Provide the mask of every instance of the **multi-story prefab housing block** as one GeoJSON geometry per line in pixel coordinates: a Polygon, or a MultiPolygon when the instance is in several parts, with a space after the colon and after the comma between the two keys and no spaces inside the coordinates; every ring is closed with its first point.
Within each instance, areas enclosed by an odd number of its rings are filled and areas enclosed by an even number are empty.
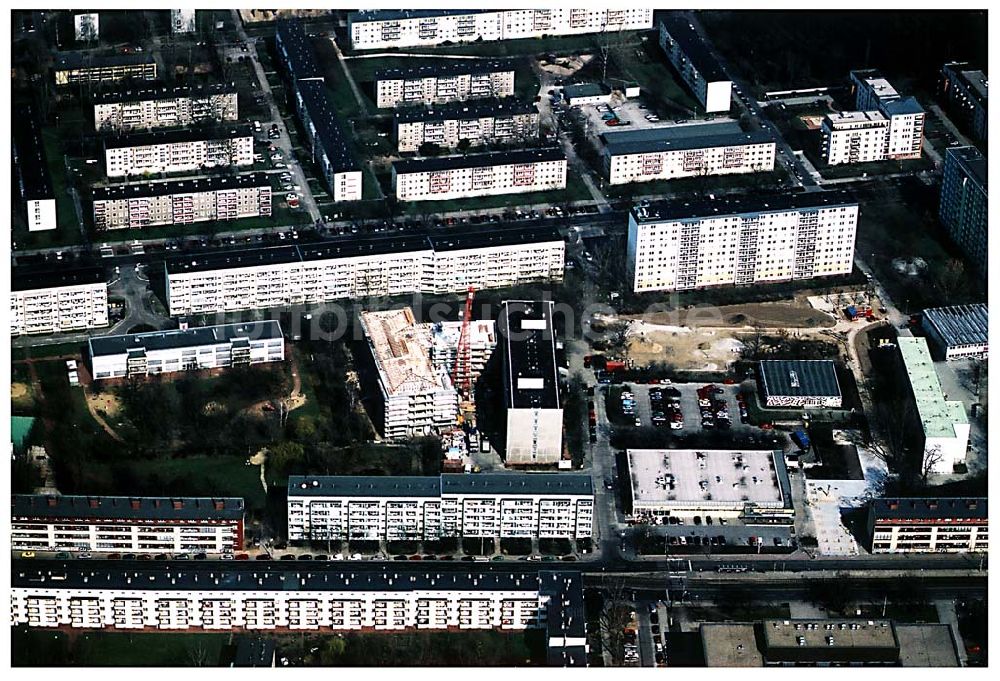
{"type": "Polygon", "coordinates": [[[479,99],[502,98],[514,95],[515,68],[511,62],[496,60],[454,60],[423,66],[378,70],[374,76],[377,108],[393,108],[403,104],[423,104],[428,105],[479,99]]]}
{"type": "Polygon", "coordinates": [[[14,270],[11,285],[11,335],[61,333],[109,326],[108,305],[108,283],[102,267],[87,267],[74,270],[46,271],[31,272],[14,270]]]}
{"type": "Polygon", "coordinates": [[[203,123],[221,123],[238,120],[238,103],[237,90],[232,83],[195,87],[159,87],[101,93],[94,96],[93,102],[95,131],[118,131],[165,127],[186,126],[203,123]]]}
{"type": "Polygon", "coordinates": [[[175,130],[128,134],[115,138],[105,138],[105,168],[108,178],[115,178],[150,174],[187,172],[234,166],[239,167],[252,166],[254,161],[253,143],[254,137],[248,125],[224,129],[186,130],[175,130]]]}

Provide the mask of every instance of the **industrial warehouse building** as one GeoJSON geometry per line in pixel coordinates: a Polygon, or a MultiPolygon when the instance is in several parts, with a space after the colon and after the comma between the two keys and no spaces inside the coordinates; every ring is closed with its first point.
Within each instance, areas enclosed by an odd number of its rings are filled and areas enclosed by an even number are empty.
{"type": "Polygon", "coordinates": [[[403,104],[421,103],[428,105],[487,98],[502,98],[514,95],[515,70],[512,62],[500,60],[453,60],[413,67],[377,70],[374,75],[377,108],[393,108],[403,104]]]}
{"type": "Polygon", "coordinates": [[[988,309],[986,304],[979,303],[968,305],[960,305],[923,310],[922,327],[940,356],[947,360],[971,358],[986,359],[988,355],[989,340],[988,309]]]}
{"type": "Polygon", "coordinates": [[[605,175],[613,185],[657,180],[774,171],[776,144],[769,134],[762,132],[744,132],[736,121],[723,123],[665,126],[640,130],[605,133],[603,158],[605,175]]]}
{"type": "Polygon", "coordinates": [[[842,394],[837,377],[835,363],[831,360],[764,360],[759,363],[759,383],[765,407],[815,407],[838,408],[842,407],[842,394]]]}
{"type": "Polygon", "coordinates": [[[194,125],[202,123],[222,123],[238,120],[238,100],[237,91],[234,84],[215,84],[200,86],[172,86],[154,87],[99,93],[93,96],[94,119],[95,131],[109,131],[194,125]]]}
{"type": "Polygon", "coordinates": [[[558,464],[562,459],[563,408],[561,403],[558,367],[556,361],[556,334],[554,326],[554,303],[550,300],[537,301],[503,301],[497,325],[499,340],[499,351],[502,357],[506,419],[505,461],[508,466],[558,464]]]}
{"type": "Polygon", "coordinates": [[[253,135],[248,125],[225,128],[163,130],[129,134],[118,137],[109,137],[104,139],[106,175],[110,178],[150,174],[187,172],[215,168],[252,166],[254,161],[253,135]]]}
{"type": "Polygon", "coordinates": [[[659,24],[659,45],[684,82],[708,113],[728,112],[731,104],[732,83],[721,66],[695,31],[683,13],[670,11],[659,24]]]}
{"type": "Polygon", "coordinates": [[[55,54],[53,66],[55,82],[57,86],[86,82],[115,82],[130,78],[141,80],[155,80],[157,76],[157,64],[152,54],[120,54],[100,56],[87,52],[65,52],[55,54]]]}
{"type": "Polygon", "coordinates": [[[290,476],[288,483],[288,537],[290,541],[315,541],[367,540],[371,541],[432,540],[444,537],[479,538],[557,538],[584,539],[592,536],[594,495],[591,477],[586,475],[533,473],[486,474],[453,474],[423,477],[405,476],[290,476]]]}
{"type": "Polygon", "coordinates": [[[978,140],[986,141],[988,137],[988,78],[981,69],[970,69],[968,62],[949,62],[942,67],[941,78],[941,90],[948,100],[952,111],[959,112],[965,120],[978,140]]]}
{"type": "Polygon", "coordinates": [[[290,79],[297,114],[309,139],[313,161],[320,169],[335,202],[361,200],[363,192],[362,168],[355,157],[335,110],[329,100],[323,72],[316,61],[313,49],[300,21],[280,21],[276,31],[276,45],[290,79]]]}
{"type": "Polygon", "coordinates": [[[458,394],[454,386],[448,369],[434,366],[430,357],[431,333],[427,326],[417,324],[410,307],[399,309],[360,313],[360,323],[377,371],[378,385],[382,400],[381,424],[383,437],[388,440],[398,440],[441,432],[454,426],[458,413],[458,394]]]}
{"type": "Polygon", "coordinates": [[[646,519],[671,516],[685,518],[708,515],[718,518],[741,518],[747,523],[791,523],[794,514],[789,478],[782,450],[702,450],[664,449],[629,449],[626,453],[629,483],[625,491],[625,511],[638,519],[646,519]]]}
{"type": "Polygon", "coordinates": [[[848,192],[829,191],[821,193],[739,197],[697,202],[666,201],[634,207],[630,212],[627,247],[627,263],[633,291],[681,290],[724,285],[746,286],[760,282],[782,281],[847,274],[852,271],[859,205],[848,192]]]}
{"type": "Polygon", "coordinates": [[[538,281],[562,281],[566,246],[558,229],[517,227],[484,232],[455,230],[439,235],[352,237],[312,246],[286,246],[169,257],[166,261],[167,298],[170,315],[202,314],[278,307],[368,296],[387,296],[417,293],[466,293],[471,286],[477,290],[507,287],[538,281]]]}
{"type": "Polygon", "coordinates": [[[399,152],[416,152],[423,144],[434,144],[442,148],[455,148],[465,139],[471,148],[491,144],[514,144],[537,138],[539,133],[539,114],[535,104],[509,97],[504,99],[492,98],[466,102],[456,102],[428,108],[420,107],[406,107],[397,111],[394,118],[394,134],[399,152]]]}
{"type": "Polygon", "coordinates": [[[242,549],[244,536],[244,501],[240,498],[219,498],[34,495],[14,494],[12,500],[11,551],[130,552],[141,554],[191,552],[224,553],[242,549]]]}
{"type": "Polygon", "coordinates": [[[953,242],[958,246],[985,283],[988,270],[988,169],[985,157],[973,146],[947,148],[945,155],[945,162],[942,176],[939,214],[941,221],[953,242]]]}
{"type": "Polygon", "coordinates": [[[27,226],[29,232],[53,230],[58,227],[56,201],[45,153],[40,124],[33,107],[27,104],[14,107],[12,126],[12,149],[15,171],[27,226]]]}
{"type": "Polygon", "coordinates": [[[986,498],[883,498],[873,500],[869,508],[868,527],[869,550],[873,553],[915,553],[936,552],[959,553],[988,551],[988,507],[986,498]]]}
{"type": "Polygon", "coordinates": [[[653,10],[648,8],[624,8],[608,9],[586,8],[553,8],[548,9],[470,10],[365,10],[349,13],[348,18],[348,30],[353,50],[363,50],[434,45],[450,42],[496,41],[633,30],[647,30],[652,28],[653,10]]]}
{"type": "Polygon", "coordinates": [[[11,335],[15,337],[24,334],[45,334],[84,330],[108,326],[108,284],[102,267],[95,266],[84,268],[29,272],[23,269],[14,269],[11,283],[11,335]]]}
{"type": "Polygon", "coordinates": [[[400,160],[392,163],[392,186],[397,199],[404,201],[448,200],[452,199],[565,189],[567,177],[567,159],[562,150],[553,148],[419,159],[400,160]]]}
{"type": "Polygon", "coordinates": [[[163,225],[186,224],[209,221],[223,221],[271,215],[271,183],[266,173],[248,173],[234,176],[213,176],[190,179],[97,187],[92,190],[94,226],[97,230],[136,229],[163,225]]]}
{"type": "Polygon", "coordinates": [[[188,328],[115,336],[91,337],[88,342],[94,380],[227,367],[284,361],[284,343],[280,324],[274,320],[188,328]]]}

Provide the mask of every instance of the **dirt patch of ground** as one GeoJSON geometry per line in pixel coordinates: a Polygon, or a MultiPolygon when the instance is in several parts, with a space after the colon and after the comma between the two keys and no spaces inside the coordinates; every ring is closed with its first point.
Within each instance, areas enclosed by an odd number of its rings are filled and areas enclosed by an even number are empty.
{"type": "Polygon", "coordinates": [[[641,315],[643,321],[653,324],[674,325],[688,327],[748,327],[758,324],[768,328],[825,328],[834,326],[837,322],[832,316],[812,306],[806,298],[793,300],[732,305],[698,307],[686,310],[652,312],[641,315]]]}
{"type": "Polygon", "coordinates": [[[562,57],[557,59],[555,63],[550,63],[543,60],[539,62],[539,68],[544,71],[559,77],[567,77],[571,76],[581,69],[594,58],[594,55],[585,54],[577,57],[562,57]]]}
{"type": "Polygon", "coordinates": [[[629,330],[628,355],[639,367],[658,362],[669,363],[679,370],[704,371],[724,370],[738,358],[742,343],[731,334],[715,330],[701,330],[684,327],[662,326],[633,322],[629,330]]]}
{"type": "Polygon", "coordinates": [[[86,398],[88,406],[92,412],[97,411],[102,412],[107,418],[116,418],[122,407],[120,399],[115,394],[108,392],[98,394],[93,394],[87,393],[86,398]]]}
{"type": "Polygon", "coordinates": [[[10,389],[11,391],[11,402],[18,405],[25,405],[33,403],[34,399],[34,395],[32,389],[27,383],[11,383],[10,389]]]}

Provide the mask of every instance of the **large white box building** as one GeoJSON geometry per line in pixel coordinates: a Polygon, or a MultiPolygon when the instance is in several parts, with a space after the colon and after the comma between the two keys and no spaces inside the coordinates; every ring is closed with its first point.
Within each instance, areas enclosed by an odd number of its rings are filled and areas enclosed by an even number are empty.
{"type": "Polygon", "coordinates": [[[433,45],[449,42],[493,41],[631,30],[647,30],[652,28],[653,12],[652,8],[623,8],[609,9],[587,8],[554,8],[548,9],[476,10],[364,10],[348,14],[348,30],[354,50],[362,50],[433,45]]]}
{"type": "Polygon", "coordinates": [[[514,96],[515,69],[511,62],[499,60],[453,60],[421,66],[378,70],[374,75],[377,108],[393,108],[403,104],[423,103],[427,105],[478,99],[514,96]]]}
{"type": "Polygon", "coordinates": [[[200,123],[236,121],[238,117],[238,103],[237,90],[233,84],[215,84],[195,87],[182,86],[149,88],[100,93],[94,95],[93,101],[95,130],[106,131],[195,125],[200,123]]]}
{"type": "Polygon", "coordinates": [[[776,144],[769,134],[762,132],[743,132],[737,122],[721,123],[669,126],[639,130],[605,133],[603,158],[605,174],[612,185],[659,180],[774,171],[776,144]]]}
{"type": "Polygon", "coordinates": [[[719,63],[681,12],[669,12],[659,25],[659,44],[678,73],[707,113],[728,112],[731,104],[732,83],[719,63]]]}
{"type": "Polygon", "coordinates": [[[250,365],[284,361],[284,342],[280,325],[275,320],[175,329],[117,336],[90,337],[88,344],[94,380],[250,365]]]}
{"type": "Polygon", "coordinates": [[[401,201],[449,200],[453,199],[562,189],[566,188],[567,160],[561,149],[541,149],[406,160],[392,162],[392,184],[396,197],[401,201]]]}
{"type": "Polygon", "coordinates": [[[562,458],[563,411],[561,402],[554,322],[554,303],[550,300],[540,301],[503,301],[497,325],[500,351],[503,363],[504,397],[506,412],[506,432],[505,461],[507,465],[543,465],[558,464],[562,458]]]}
{"type": "Polygon", "coordinates": [[[419,107],[406,107],[397,111],[394,118],[394,134],[399,152],[416,152],[424,144],[434,144],[444,148],[456,148],[461,140],[466,140],[472,147],[501,143],[515,144],[539,137],[539,114],[535,104],[511,98],[491,99],[445,104],[429,108],[419,107]]]}
{"type": "Polygon", "coordinates": [[[485,232],[450,231],[443,234],[361,238],[351,237],[313,246],[287,246],[170,257],[166,260],[167,300],[171,315],[203,314],[314,303],[367,296],[389,296],[416,293],[465,293],[470,286],[480,289],[507,287],[534,281],[561,281],[564,269],[565,243],[557,229],[512,227],[485,232]]]}
{"type": "Polygon", "coordinates": [[[11,335],[61,333],[109,326],[108,310],[107,281],[102,267],[86,267],[81,269],[31,273],[14,270],[11,283],[11,335]]]}
{"type": "Polygon", "coordinates": [[[761,282],[801,279],[850,273],[853,268],[855,239],[859,210],[858,203],[846,192],[831,192],[766,196],[751,196],[695,203],[666,202],[633,208],[629,217],[627,261],[629,276],[634,291],[680,290],[723,285],[743,286],[761,282]]]}
{"type": "Polygon", "coordinates": [[[107,177],[112,178],[161,173],[174,173],[233,166],[252,166],[254,161],[253,144],[253,134],[248,126],[237,126],[230,128],[195,130],[163,130],[129,134],[118,137],[105,138],[105,166],[107,177]]]}

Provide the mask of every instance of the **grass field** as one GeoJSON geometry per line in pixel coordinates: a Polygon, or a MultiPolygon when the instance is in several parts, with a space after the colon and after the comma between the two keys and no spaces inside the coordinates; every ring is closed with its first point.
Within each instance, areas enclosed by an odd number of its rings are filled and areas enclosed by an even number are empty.
{"type": "Polygon", "coordinates": [[[133,633],[89,632],[81,633],[72,644],[65,633],[17,627],[12,630],[12,666],[19,666],[149,667],[192,666],[214,666],[218,664],[223,647],[229,642],[231,634],[175,633],[133,633]]]}
{"type": "Polygon", "coordinates": [[[192,496],[232,496],[243,497],[249,510],[264,509],[266,499],[259,475],[259,467],[246,465],[246,457],[234,456],[189,456],[184,458],[137,460],[130,464],[141,479],[157,479],[163,486],[163,494],[170,489],[171,493],[192,496]]]}

